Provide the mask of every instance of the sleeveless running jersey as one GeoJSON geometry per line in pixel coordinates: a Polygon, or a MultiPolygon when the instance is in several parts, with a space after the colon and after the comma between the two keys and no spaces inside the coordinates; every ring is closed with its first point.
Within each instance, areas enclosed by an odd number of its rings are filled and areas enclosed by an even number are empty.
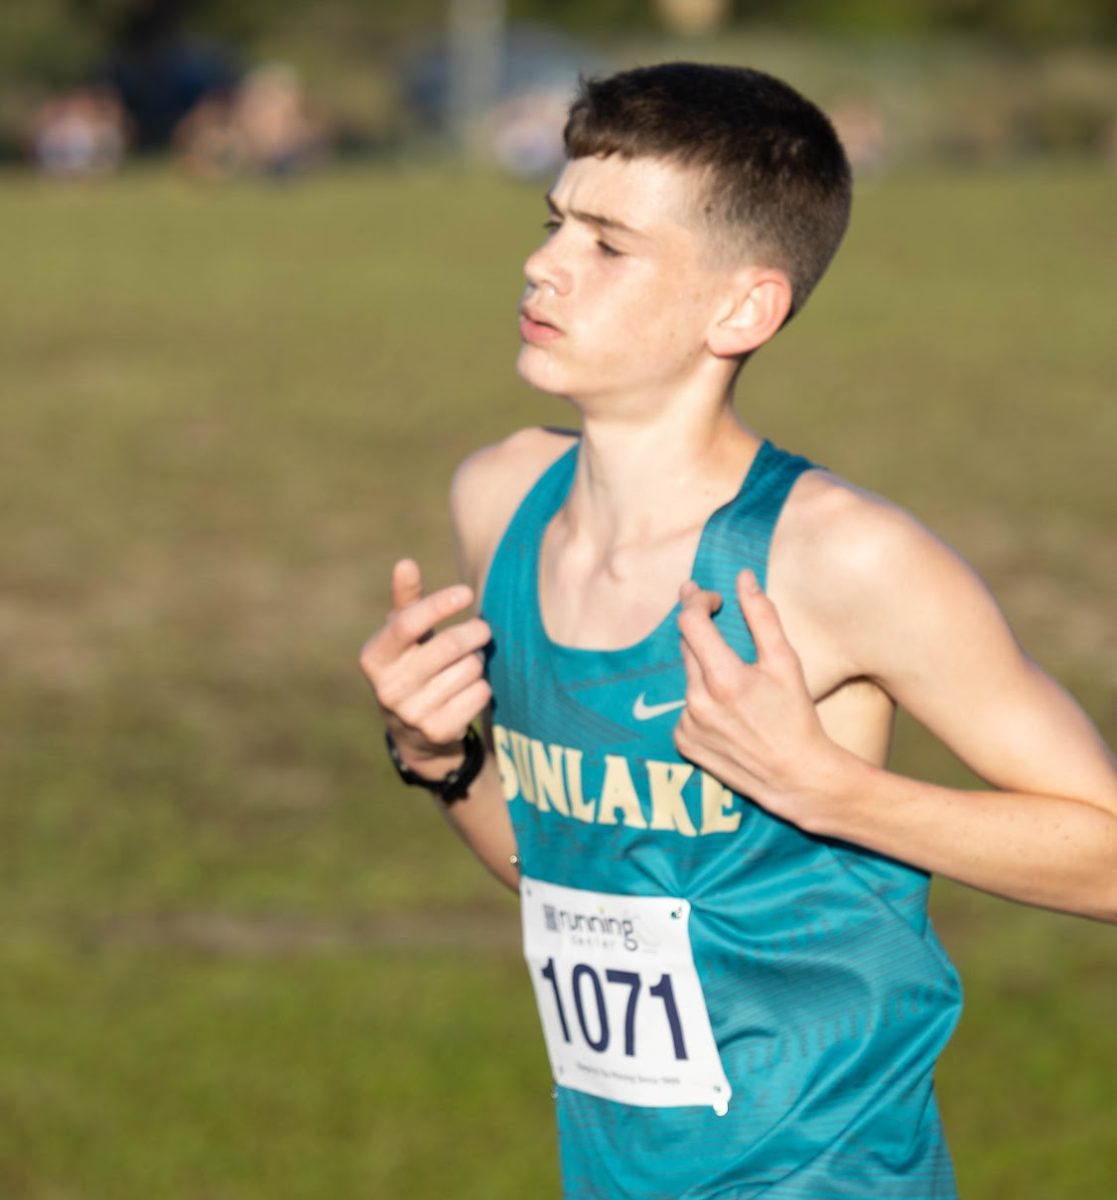
{"type": "MultiPolygon", "coordinates": [[[[928,875],[908,865],[837,840],[808,835],[727,788],[678,756],[671,738],[686,689],[674,609],[646,638],[622,650],[586,650],[553,643],[543,626],[537,586],[541,538],[573,484],[578,442],[540,477],[511,520],[491,566],[481,610],[494,632],[486,671],[492,686],[495,751],[520,853],[525,945],[554,1073],[563,1193],[570,1200],[945,1200],[957,1194],[933,1094],[933,1068],[960,1014],[960,984],[926,917],[928,875]]],[[[764,441],[736,497],[709,517],[697,549],[692,578],[726,599],[714,623],[742,659],[755,662],[755,647],[736,601],[736,576],[746,566],[765,587],[770,540],[785,498],[809,463],[764,441]]]]}

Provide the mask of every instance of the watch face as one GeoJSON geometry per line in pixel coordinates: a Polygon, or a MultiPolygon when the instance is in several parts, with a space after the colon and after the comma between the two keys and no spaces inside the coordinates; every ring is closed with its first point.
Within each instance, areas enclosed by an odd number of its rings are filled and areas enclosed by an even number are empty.
{"type": "Polygon", "coordinates": [[[444,802],[451,803],[464,798],[480,771],[485,756],[484,743],[471,725],[466,732],[464,742],[465,757],[461,766],[447,775],[441,782],[438,791],[444,802]]]}

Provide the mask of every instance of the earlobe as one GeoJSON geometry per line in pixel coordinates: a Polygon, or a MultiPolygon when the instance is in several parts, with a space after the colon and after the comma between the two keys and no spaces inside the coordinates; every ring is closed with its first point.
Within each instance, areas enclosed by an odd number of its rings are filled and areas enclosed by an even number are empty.
{"type": "Polygon", "coordinates": [[[706,341],[711,352],[717,357],[738,357],[759,347],[772,338],[786,320],[792,301],[791,287],[786,275],[775,268],[758,271],[754,269],[741,279],[731,304],[727,305],[706,341]]]}

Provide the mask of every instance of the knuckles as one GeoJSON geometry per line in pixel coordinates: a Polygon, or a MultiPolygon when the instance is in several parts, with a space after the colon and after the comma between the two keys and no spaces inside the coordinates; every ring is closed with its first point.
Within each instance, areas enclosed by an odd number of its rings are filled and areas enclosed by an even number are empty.
{"type": "Polygon", "coordinates": [[[432,719],[428,719],[414,726],[425,740],[433,745],[444,745],[457,739],[455,735],[445,721],[440,721],[432,719]]]}
{"type": "Polygon", "coordinates": [[[724,716],[726,708],[731,707],[740,700],[747,686],[744,679],[735,674],[725,675],[718,673],[708,673],[703,680],[702,686],[688,689],[687,696],[687,710],[695,721],[703,725],[712,725],[724,716]]]}
{"type": "Polygon", "coordinates": [[[387,709],[399,720],[404,724],[423,732],[424,718],[422,707],[415,698],[409,697],[394,703],[386,703],[382,701],[383,706],[387,709]]]}
{"type": "Polygon", "coordinates": [[[714,706],[711,694],[704,688],[689,688],[686,693],[686,705],[678,726],[686,726],[689,731],[696,724],[706,723],[712,714],[714,706]]]}
{"type": "Polygon", "coordinates": [[[734,703],[743,696],[747,688],[747,678],[742,670],[719,668],[709,672],[706,677],[706,685],[710,698],[720,706],[734,703]]]}

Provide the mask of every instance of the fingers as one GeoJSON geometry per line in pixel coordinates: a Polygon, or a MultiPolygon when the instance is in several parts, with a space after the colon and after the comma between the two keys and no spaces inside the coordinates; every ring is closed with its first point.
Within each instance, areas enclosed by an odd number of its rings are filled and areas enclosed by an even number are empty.
{"type": "Polygon", "coordinates": [[[677,621],[684,649],[684,664],[686,660],[686,651],[690,652],[697,667],[702,675],[732,669],[741,662],[715,627],[710,615],[721,607],[721,596],[715,592],[705,591],[689,580],[679,591],[683,609],[677,621]]]}
{"type": "Polygon", "coordinates": [[[690,603],[696,603],[711,615],[719,611],[723,603],[722,595],[718,592],[701,588],[692,580],[687,580],[680,587],[680,600],[685,608],[690,603]]]}
{"type": "MultiPolygon", "coordinates": [[[[418,563],[411,559],[403,559],[396,563],[392,571],[391,600],[393,613],[399,613],[422,598],[422,575],[418,563]]],[[[432,630],[428,627],[416,639],[421,642],[428,640],[432,635],[432,630]]]]}
{"type": "Polygon", "coordinates": [[[413,559],[404,559],[397,562],[393,568],[391,580],[391,609],[397,612],[418,601],[422,595],[422,579],[420,566],[413,559]]]}
{"type": "Polygon", "coordinates": [[[693,695],[702,683],[702,671],[697,659],[685,640],[681,638],[680,644],[687,684],[687,695],[693,695]]]}
{"type": "Polygon", "coordinates": [[[463,737],[464,729],[487,703],[491,694],[488,683],[483,679],[483,660],[476,653],[459,659],[430,679],[422,686],[408,693],[400,703],[394,707],[393,717],[417,732],[429,743],[440,746],[463,737]]]}
{"type": "Polygon", "coordinates": [[[481,651],[491,638],[490,626],[479,617],[468,618],[434,632],[447,619],[459,616],[473,603],[473,590],[464,585],[454,585],[423,596],[421,571],[415,561],[405,558],[394,566],[391,582],[392,609],[383,628],[362,649],[360,664],[392,729],[422,751],[459,740],[470,722],[487,705],[491,692],[483,677],[484,661],[481,651]]]}
{"type": "Polygon", "coordinates": [[[373,639],[368,648],[374,661],[390,661],[398,657],[413,646],[425,641],[433,628],[439,623],[468,609],[473,599],[472,589],[459,583],[415,600],[402,609],[394,610],[382,631],[373,639]]]}
{"type": "Polygon", "coordinates": [[[778,611],[767,595],[761,590],[752,570],[744,570],[737,576],[737,588],[739,604],[756,646],[758,663],[769,663],[786,658],[791,648],[783,628],[778,611]]]}
{"type": "MultiPolygon", "coordinates": [[[[412,723],[403,713],[403,706],[412,698],[417,696],[439,675],[462,660],[471,660],[477,667],[476,675],[481,673],[483,661],[480,651],[491,639],[491,628],[481,618],[473,618],[441,631],[425,641],[403,638],[396,633],[396,641],[391,641],[392,627],[386,628],[371,641],[361,659],[361,665],[383,707],[412,723]]],[[[395,619],[397,625],[406,613],[395,619]]]]}
{"type": "Polygon", "coordinates": [[[459,624],[443,630],[428,641],[418,646],[408,655],[407,670],[416,677],[432,677],[457,661],[467,656],[482,661],[479,652],[491,641],[491,629],[482,618],[472,618],[459,624]]]}
{"type": "Polygon", "coordinates": [[[480,679],[461,691],[441,708],[428,724],[424,735],[435,745],[445,745],[462,738],[471,722],[485,709],[491,698],[491,688],[486,680],[480,679]]]}

